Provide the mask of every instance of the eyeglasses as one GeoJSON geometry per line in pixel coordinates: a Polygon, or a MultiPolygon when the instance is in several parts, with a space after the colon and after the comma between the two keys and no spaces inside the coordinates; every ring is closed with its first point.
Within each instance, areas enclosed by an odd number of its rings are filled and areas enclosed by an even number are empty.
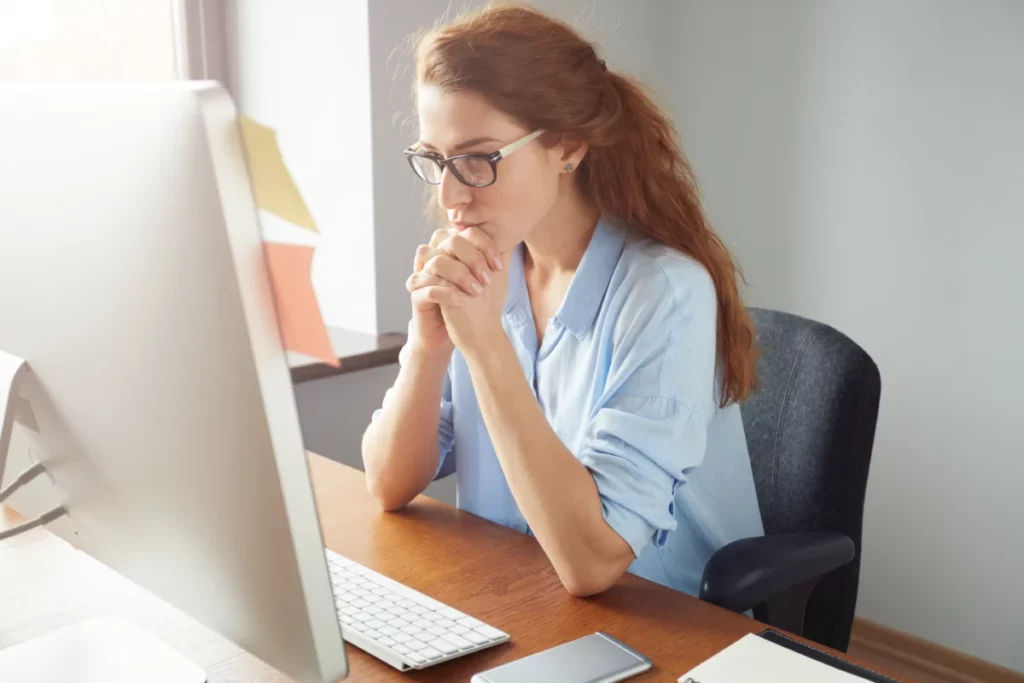
{"type": "Polygon", "coordinates": [[[478,188],[492,185],[497,180],[497,163],[540,136],[545,131],[537,130],[511,143],[492,153],[471,153],[444,158],[439,153],[423,150],[407,149],[404,153],[415,174],[431,185],[440,185],[444,168],[449,168],[454,176],[465,185],[478,188]]]}

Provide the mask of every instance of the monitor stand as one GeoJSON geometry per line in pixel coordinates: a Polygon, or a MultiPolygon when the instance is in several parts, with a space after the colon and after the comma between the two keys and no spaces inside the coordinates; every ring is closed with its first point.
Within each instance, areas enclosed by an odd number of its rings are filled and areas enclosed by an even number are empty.
{"type": "MultiPolygon", "coordinates": [[[[58,681],[71,683],[206,683],[207,677],[202,669],[129,620],[108,617],[94,619],[65,627],[46,635],[0,650],[0,681],[58,681]]],[[[14,421],[22,414],[20,390],[31,375],[25,360],[0,350],[0,482],[2,482],[14,421]]]]}
{"type": "Polygon", "coordinates": [[[130,621],[119,618],[106,617],[85,621],[0,651],[0,681],[57,681],[73,683],[206,683],[207,677],[202,669],[130,621]]]}

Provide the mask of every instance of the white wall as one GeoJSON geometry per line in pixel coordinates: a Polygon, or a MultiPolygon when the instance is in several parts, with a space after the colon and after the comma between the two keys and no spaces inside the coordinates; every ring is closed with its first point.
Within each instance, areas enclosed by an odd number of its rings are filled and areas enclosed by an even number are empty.
{"type": "Polygon", "coordinates": [[[276,129],[284,159],[321,233],[319,237],[286,224],[267,212],[260,213],[264,228],[270,238],[318,244],[313,267],[313,283],[326,323],[372,334],[378,329],[374,288],[373,178],[370,141],[369,44],[366,1],[304,0],[242,0],[227,3],[226,37],[229,86],[243,113],[276,129]]]}
{"type": "Polygon", "coordinates": [[[831,323],[857,340],[880,364],[883,398],[867,499],[859,615],[1024,672],[1024,441],[1020,427],[1024,373],[1019,362],[1024,330],[1024,275],[1019,263],[1024,243],[1024,5],[1015,1],[795,1],[765,4],[755,0],[687,1],[672,6],[676,38],[669,47],[673,108],[704,189],[711,216],[745,267],[753,303],[786,309],[831,323]]]}

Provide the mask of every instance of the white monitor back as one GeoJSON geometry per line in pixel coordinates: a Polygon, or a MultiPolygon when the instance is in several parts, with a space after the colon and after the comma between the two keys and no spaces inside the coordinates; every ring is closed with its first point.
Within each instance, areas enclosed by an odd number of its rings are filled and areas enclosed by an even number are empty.
{"type": "Polygon", "coordinates": [[[28,515],[62,503],[70,514],[50,527],[65,539],[299,681],[334,681],[346,674],[345,654],[333,600],[286,358],[277,330],[259,230],[232,101],[220,85],[209,83],[169,83],[148,85],[0,86],[0,350],[27,360],[34,377],[25,394],[31,407],[17,426],[9,471],[29,458],[44,462],[50,477],[14,501],[28,515]]]}

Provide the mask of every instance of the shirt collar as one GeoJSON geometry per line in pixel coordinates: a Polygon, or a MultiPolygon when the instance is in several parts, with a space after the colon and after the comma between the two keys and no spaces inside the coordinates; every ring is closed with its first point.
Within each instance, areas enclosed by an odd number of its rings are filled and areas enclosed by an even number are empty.
{"type": "MultiPolygon", "coordinates": [[[[589,330],[595,319],[625,244],[626,232],[603,215],[596,226],[590,242],[574,275],[564,299],[555,316],[555,321],[565,327],[578,338],[582,338],[589,330]]],[[[524,317],[523,311],[530,311],[529,295],[525,285],[523,262],[523,245],[519,244],[509,264],[509,291],[504,311],[515,324],[525,324],[533,319],[524,317]],[[516,311],[517,305],[522,307],[522,311],[516,311]]]]}
{"type": "Polygon", "coordinates": [[[564,300],[555,317],[562,324],[578,338],[582,338],[590,329],[595,319],[623,250],[627,233],[603,215],[597,223],[594,233],[572,280],[564,300]]]}

